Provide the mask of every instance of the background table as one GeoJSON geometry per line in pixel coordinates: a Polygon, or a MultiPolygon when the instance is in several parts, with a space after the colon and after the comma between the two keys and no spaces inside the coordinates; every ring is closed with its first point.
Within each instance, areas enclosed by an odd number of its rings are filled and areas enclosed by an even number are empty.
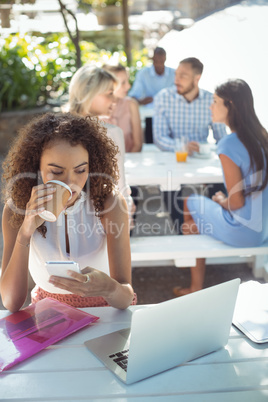
{"type": "Polygon", "coordinates": [[[176,163],[175,153],[158,151],[156,147],[152,144],[144,144],[142,152],[136,153],[125,153],[125,169],[127,182],[130,186],[153,185],[159,185],[162,191],[175,191],[180,189],[181,185],[212,183],[223,183],[223,178],[222,171],[219,159],[214,152],[209,159],[202,159],[195,157],[188,157],[186,162],[176,163]]]}
{"type": "MultiPolygon", "coordinates": [[[[268,350],[267,345],[257,345],[252,343],[239,332],[232,327],[228,344],[225,348],[184,365],[175,368],[132,385],[126,385],[121,382],[90,353],[84,345],[84,341],[128,326],[130,322],[132,309],[148,307],[146,306],[133,306],[123,311],[108,307],[83,309],[89,313],[99,316],[100,320],[94,324],[74,334],[5,372],[0,373],[0,401],[66,401],[90,401],[94,400],[123,402],[128,401],[135,402],[139,401],[152,402],[166,401],[187,402],[253,402],[263,402],[268,400],[268,350]]],[[[8,312],[0,311],[0,318],[8,314],[8,312]]]]}

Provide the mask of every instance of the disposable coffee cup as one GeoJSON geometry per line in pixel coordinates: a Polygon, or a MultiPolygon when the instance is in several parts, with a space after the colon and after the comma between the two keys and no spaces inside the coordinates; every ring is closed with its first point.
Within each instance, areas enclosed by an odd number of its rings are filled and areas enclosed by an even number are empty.
{"type": "Polygon", "coordinates": [[[46,183],[47,184],[52,184],[56,189],[51,200],[47,201],[44,206],[45,210],[38,214],[43,219],[47,221],[52,222],[56,221],[61,212],[65,209],[66,206],[68,201],[72,196],[72,192],[69,186],[64,183],[60,181],[55,180],[51,180],[46,183]]]}

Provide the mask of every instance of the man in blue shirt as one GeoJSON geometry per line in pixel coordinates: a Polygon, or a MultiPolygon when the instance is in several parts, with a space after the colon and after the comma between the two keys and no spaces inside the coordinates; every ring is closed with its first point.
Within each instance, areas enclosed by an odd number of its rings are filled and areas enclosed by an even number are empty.
{"type": "Polygon", "coordinates": [[[172,85],[174,85],[175,71],[174,69],[165,66],[166,56],[166,52],[163,48],[157,47],[154,51],[153,61],[153,65],[149,67],[146,67],[141,70],[137,72],[133,86],[129,92],[129,96],[136,98],[140,105],[148,105],[152,106],[153,98],[159,91],[172,85]]]}
{"type": "MultiPolygon", "coordinates": [[[[174,85],[175,73],[175,69],[171,68],[165,66],[166,56],[166,52],[162,47],[157,47],[154,51],[153,61],[153,65],[149,67],[146,67],[141,70],[137,72],[133,86],[129,92],[129,96],[135,98],[139,104],[144,106],[149,109],[154,107],[154,103],[153,101],[156,94],[163,89],[174,85]]],[[[145,117],[145,143],[153,143],[152,132],[152,117],[145,117]]]]}
{"type": "Polygon", "coordinates": [[[210,107],[213,101],[213,94],[205,90],[199,88],[198,84],[203,71],[203,65],[198,59],[191,57],[181,61],[175,73],[175,85],[159,92],[155,98],[154,103],[153,132],[153,139],[155,144],[163,151],[174,151],[175,139],[183,135],[188,139],[188,150],[189,154],[199,151],[199,147],[198,142],[202,142],[207,140],[209,127],[212,128],[214,137],[216,142],[226,134],[225,124],[212,123],[210,107]]]}

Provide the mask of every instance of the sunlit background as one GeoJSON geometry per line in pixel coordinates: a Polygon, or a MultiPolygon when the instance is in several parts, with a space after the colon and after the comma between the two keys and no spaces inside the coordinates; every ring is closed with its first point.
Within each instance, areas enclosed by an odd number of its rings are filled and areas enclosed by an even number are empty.
{"type": "Polygon", "coordinates": [[[168,33],[160,40],[159,45],[165,48],[167,52],[167,65],[176,68],[180,60],[187,57],[197,57],[204,63],[204,71],[200,81],[200,86],[213,92],[216,85],[231,78],[242,78],[250,85],[254,96],[256,112],[263,125],[268,129],[267,97],[268,89],[267,73],[268,69],[268,48],[267,44],[268,32],[268,0],[250,0],[224,9],[198,21],[191,27],[182,31],[173,30],[168,33]]]}

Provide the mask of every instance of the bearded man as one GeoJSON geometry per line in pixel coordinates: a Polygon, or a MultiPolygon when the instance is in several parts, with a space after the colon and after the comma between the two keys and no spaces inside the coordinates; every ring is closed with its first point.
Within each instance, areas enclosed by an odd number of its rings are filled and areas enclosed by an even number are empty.
{"type": "Polygon", "coordinates": [[[212,128],[214,139],[217,141],[226,134],[225,124],[212,123],[210,107],[213,101],[213,94],[203,89],[199,88],[199,83],[203,70],[203,64],[197,58],[191,57],[181,61],[175,73],[175,84],[171,87],[163,89],[156,95],[154,100],[153,135],[153,141],[161,150],[166,151],[174,152],[175,144],[175,139],[183,136],[187,138],[187,145],[189,156],[194,152],[199,152],[199,142],[207,141],[210,126],[212,128]]]}

